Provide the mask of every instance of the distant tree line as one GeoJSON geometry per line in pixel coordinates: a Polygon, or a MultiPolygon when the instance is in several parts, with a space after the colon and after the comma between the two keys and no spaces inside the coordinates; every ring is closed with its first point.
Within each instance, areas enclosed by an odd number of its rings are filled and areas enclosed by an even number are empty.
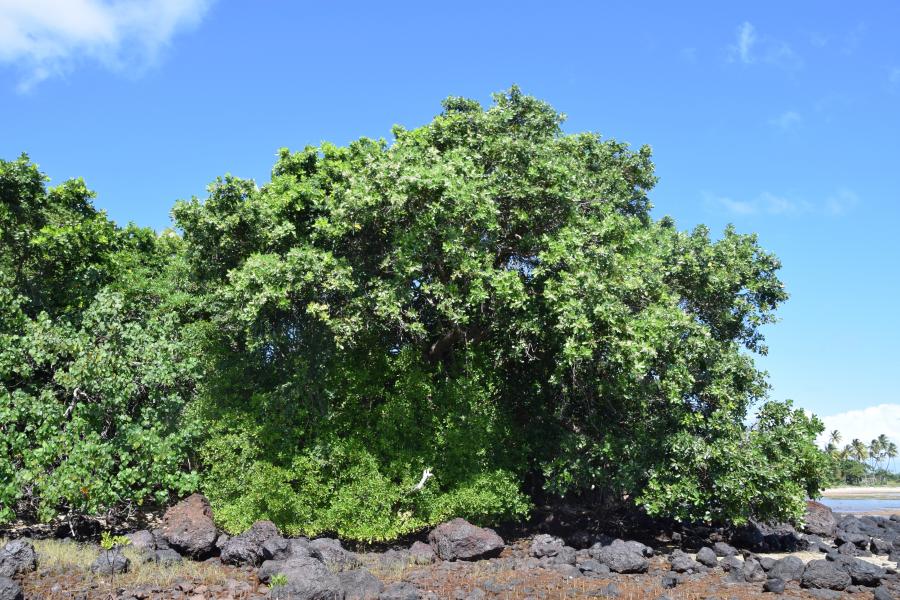
{"type": "Polygon", "coordinates": [[[894,460],[898,455],[898,446],[882,433],[868,444],[856,438],[840,447],[843,438],[839,430],[829,431],[828,441],[823,451],[830,461],[830,476],[832,485],[891,484],[900,483],[900,478],[894,469],[894,460]]]}

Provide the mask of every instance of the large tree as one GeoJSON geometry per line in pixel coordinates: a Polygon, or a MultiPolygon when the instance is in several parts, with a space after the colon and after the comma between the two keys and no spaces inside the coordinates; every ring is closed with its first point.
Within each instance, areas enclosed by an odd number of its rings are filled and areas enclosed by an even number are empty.
{"type": "Polygon", "coordinates": [[[814,438],[822,424],[785,404],[765,403],[756,426],[745,425],[748,410],[766,397],[767,385],[751,356],[766,351],[760,330],[787,296],[776,274],[780,262],[758,246],[756,238],[727,229],[715,240],[704,226],[684,234],[669,218],[653,219],[648,194],[655,182],[649,147],[635,149],[592,133],[563,134],[560,113],[513,87],[486,110],[474,101],[451,97],[433,122],[412,130],[395,127],[393,143],[362,139],[343,147],[327,144],[281,155],[266,186],[228,176],[211,185],[209,198],[179,203],[173,213],[184,235],[191,280],[202,307],[208,375],[195,411],[206,424],[207,491],[227,526],[237,530],[263,515],[296,532],[331,530],[357,538],[386,538],[456,514],[487,521],[521,514],[537,493],[578,494],[599,500],[636,502],[655,514],[706,520],[795,517],[820,484],[814,438]]]}

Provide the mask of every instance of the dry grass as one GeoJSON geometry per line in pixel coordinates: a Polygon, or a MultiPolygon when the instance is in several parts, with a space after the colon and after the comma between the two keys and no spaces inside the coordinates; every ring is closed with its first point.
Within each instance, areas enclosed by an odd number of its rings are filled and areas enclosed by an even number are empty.
{"type": "MultiPolygon", "coordinates": [[[[32,540],[38,556],[37,573],[24,579],[23,586],[27,598],[40,598],[44,600],[60,600],[78,597],[93,599],[104,599],[116,596],[116,590],[125,589],[174,590],[189,584],[193,589],[202,586],[219,591],[203,597],[225,597],[237,600],[248,597],[256,591],[258,583],[254,575],[216,562],[197,562],[188,560],[170,565],[161,565],[154,562],[146,562],[139,552],[132,548],[122,548],[122,555],[130,560],[129,572],[111,576],[92,573],[89,568],[98,556],[99,548],[95,545],[52,539],[32,540]]],[[[167,592],[156,592],[153,598],[169,597],[167,592]]],[[[1,546],[6,540],[0,539],[1,546]]]]}
{"type": "MultiPolygon", "coordinates": [[[[231,570],[217,563],[196,562],[188,560],[169,565],[161,565],[154,562],[145,562],[140,553],[131,548],[124,548],[121,553],[131,561],[129,572],[114,576],[117,586],[127,587],[148,585],[159,587],[169,587],[180,581],[188,581],[210,585],[221,585],[234,576],[231,570]]],[[[98,548],[94,546],[56,540],[34,540],[34,547],[39,556],[39,569],[54,572],[76,571],[89,572],[91,565],[98,556],[98,548]]]]}

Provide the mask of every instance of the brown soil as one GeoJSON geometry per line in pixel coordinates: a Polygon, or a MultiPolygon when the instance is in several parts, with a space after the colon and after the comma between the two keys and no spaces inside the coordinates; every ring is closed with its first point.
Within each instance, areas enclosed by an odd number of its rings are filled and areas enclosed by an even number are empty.
{"type": "MultiPolygon", "coordinates": [[[[707,574],[684,576],[675,589],[664,589],[661,583],[668,566],[664,557],[654,557],[649,573],[640,575],[618,575],[602,579],[579,578],[569,579],[551,569],[513,570],[502,561],[443,563],[426,566],[383,566],[376,552],[360,555],[368,568],[386,584],[405,580],[414,584],[424,593],[431,592],[439,599],[461,599],[477,588],[485,591],[485,597],[499,600],[552,599],[582,599],[603,597],[608,585],[613,584],[618,588],[620,600],[655,599],[665,595],[672,600],[705,600],[709,598],[745,600],[779,596],[762,593],[761,584],[729,583],[718,569],[707,574]]],[[[186,561],[181,565],[169,567],[141,564],[133,559],[133,571],[113,578],[91,574],[88,566],[97,549],[89,546],[47,540],[36,542],[36,549],[42,554],[38,570],[22,580],[26,598],[53,600],[73,599],[86,600],[134,599],[139,600],[181,599],[186,600],[263,600],[269,596],[266,586],[259,584],[253,569],[224,566],[215,559],[201,563],[186,561]]],[[[792,582],[780,598],[815,598],[792,582]]],[[[861,600],[872,598],[870,589],[854,593],[845,593],[842,597],[861,600]]],[[[521,556],[524,548],[514,546],[506,548],[502,557],[521,556]]]]}

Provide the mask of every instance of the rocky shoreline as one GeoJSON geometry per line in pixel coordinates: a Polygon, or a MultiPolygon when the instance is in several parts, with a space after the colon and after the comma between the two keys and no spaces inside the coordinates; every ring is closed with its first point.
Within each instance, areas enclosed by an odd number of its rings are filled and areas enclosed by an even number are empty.
{"type": "Polygon", "coordinates": [[[643,542],[581,529],[564,535],[536,532],[507,543],[497,532],[457,519],[439,525],[411,545],[379,551],[351,551],[335,538],[287,538],[269,521],[258,521],[247,531],[232,538],[217,529],[207,500],[195,494],[167,510],[158,528],[129,532],[127,547],[109,550],[68,540],[13,539],[0,550],[0,600],[31,598],[149,600],[163,599],[404,600],[451,598],[455,600],[564,598],[739,599],[759,597],[786,598],[900,598],[900,581],[896,569],[900,554],[900,517],[836,515],[821,503],[809,502],[803,532],[785,524],[774,526],[754,524],[732,531],[699,527],[639,536],[643,542]]]}

